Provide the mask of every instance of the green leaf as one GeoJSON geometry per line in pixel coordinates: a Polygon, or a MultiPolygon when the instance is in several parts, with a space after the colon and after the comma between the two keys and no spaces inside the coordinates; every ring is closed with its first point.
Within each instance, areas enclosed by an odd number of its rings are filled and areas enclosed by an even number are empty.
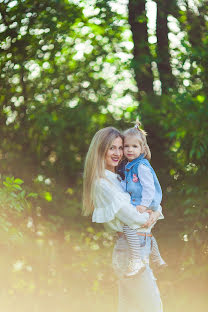
{"type": "Polygon", "coordinates": [[[24,181],[18,178],[14,180],[14,184],[15,183],[20,185],[24,183],[24,181]]]}
{"type": "Polygon", "coordinates": [[[11,186],[11,185],[4,181],[3,184],[3,185],[7,187],[7,188],[11,186]]]}
{"type": "Polygon", "coordinates": [[[38,196],[38,194],[36,193],[32,193],[32,192],[28,194],[27,197],[29,198],[30,197],[37,198],[38,196]]]}
{"type": "Polygon", "coordinates": [[[20,194],[21,198],[24,198],[26,193],[24,189],[20,194]]]}
{"type": "Polygon", "coordinates": [[[22,190],[22,187],[19,185],[13,185],[13,187],[17,190],[22,190]]]}
{"type": "Polygon", "coordinates": [[[44,196],[45,200],[50,202],[51,200],[52,202],[52,194],[49,192],[44,192],[44,196]]]}
{"type": "Polygon", "coordinates": [[[205,96],[200,95],[199,94],[196,98],[198,102],[203,103],[205,100],[205,96]]]}

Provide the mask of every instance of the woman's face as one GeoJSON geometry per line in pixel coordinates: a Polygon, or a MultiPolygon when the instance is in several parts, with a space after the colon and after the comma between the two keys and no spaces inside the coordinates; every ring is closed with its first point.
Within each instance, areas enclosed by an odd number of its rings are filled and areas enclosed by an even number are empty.
{"type": "Polygon", "coordinates": [[[110,171],[115,172],[115,167],[119,165],[118,164],[121,159],[123,155],[123,142],[121,138],[122,137],[117,137],[112,143],[106,154],[105,159],[105,168],[110,171]]]}

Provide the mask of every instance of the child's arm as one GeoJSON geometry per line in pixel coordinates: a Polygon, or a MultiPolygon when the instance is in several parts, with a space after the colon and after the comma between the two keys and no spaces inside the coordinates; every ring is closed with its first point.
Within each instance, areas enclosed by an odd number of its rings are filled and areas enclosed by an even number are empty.
{"type": "Polygon", "coordinates": [[[143,164],[141,164],[138,168],[138,176],[140,180],[141,186],[142,184],[142,195],[141,202],[138,209],[140,211],[145,209],[141,207],[146,207],[146,209],[148,209],[155,195],[155,188],[153,176],[151,172],[150,168],[149,168],[143,164]]]}

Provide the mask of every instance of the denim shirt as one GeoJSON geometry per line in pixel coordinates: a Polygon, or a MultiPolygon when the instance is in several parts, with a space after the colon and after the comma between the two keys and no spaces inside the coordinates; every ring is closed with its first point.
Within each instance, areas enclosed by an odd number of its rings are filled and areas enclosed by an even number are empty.
{"type": "MultiPolygon", "coordinates": [[[[139,169],[141,165],[148,167],[152,175],[154,184],[154,189],[152,193],[150,189],[151,196],[152,194],[151,199],[152,199],[148,206],[148,208],[153,210],[157,210],[161,203],[162,197],[162,191],[157,177],[155,173],[148,160],[144,158],[144,154],[141,154],[139,157],[128,163],[125,167],[125,173],[126,191],[130,194],[131,198],[131,203],[134,205],[140,205],[142,201],[142,197],[145,190],[144,190],[141,182],[141,178],[138,173],[139,169]]],[[[145,186],[148,188],[148,185],[145,186]]]]}

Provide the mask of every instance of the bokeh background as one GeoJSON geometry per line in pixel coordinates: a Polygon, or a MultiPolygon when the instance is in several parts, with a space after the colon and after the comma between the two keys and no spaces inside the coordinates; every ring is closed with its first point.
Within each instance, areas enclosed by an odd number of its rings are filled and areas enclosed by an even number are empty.
{"type": "Polygon", "coordinates": [[[123,130],[131,125],[138,116],[148,134],[148,140],[152,153],[152,164],[156,171],[163,189],[163,209],[166,220],[158,222],[154,230],[163,256],[169,265],[165,272],[155,272],[166,312],[206,312],[208,304],[207,294],[208,278],[208,201],[207,180],[208,158],[208,1],[204,0],[96,0],[0,0],[0,202],[0,292],[1,310],[5,312],[38,312],[117,311],[117,289],[116,278],[111,267],[111,257],[115,236],[104,231],[103,227],[91,223],[90,218],[81,217],[82,187],[82,178],[84,159],[93,134],[100,128],[111,125],[123,130]]]}

